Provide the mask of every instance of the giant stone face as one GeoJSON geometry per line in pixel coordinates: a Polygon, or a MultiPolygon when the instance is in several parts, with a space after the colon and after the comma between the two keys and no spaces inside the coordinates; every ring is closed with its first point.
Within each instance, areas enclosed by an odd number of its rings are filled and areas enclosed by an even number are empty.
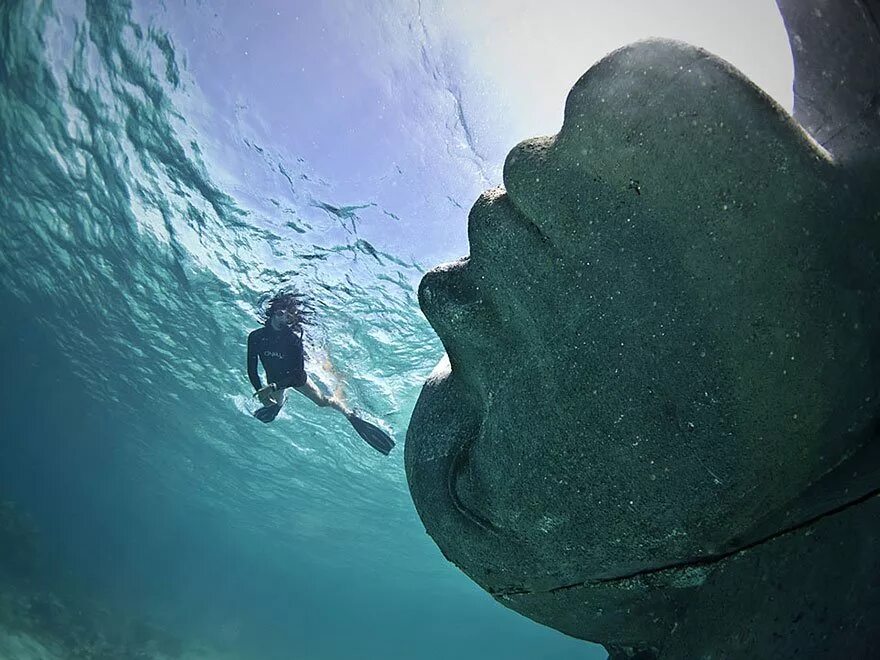
{"type": "Polygon", "coordinates": [[[407,436],[406,468],[414,500],[428,531],[449,559],[505,604],[570,634],[625,648],[660,648],[695,590],[702,588],[717,562],[769,541],[856,495],[833,481],[854,456],[871,448],[878,390],[878,223],[876,196],[858,175],[842,168],[782,110],[733,68],[706,52],[674,41],[646,41],[621,49],[591,68],[572,89],[559,135],[525,141],[511,151],[504,166],[504,188],[484,192],[469,214],[470,256],[427,273],[420,287],[420,304],[449,355],[425,384],[407,436]]]}

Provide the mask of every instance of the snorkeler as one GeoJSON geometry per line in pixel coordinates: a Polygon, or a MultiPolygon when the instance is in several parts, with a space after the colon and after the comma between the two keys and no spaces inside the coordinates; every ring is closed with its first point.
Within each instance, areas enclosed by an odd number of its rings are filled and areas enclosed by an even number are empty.
{"type": "Polygon", "coordinates": [[[308,323],[309,310],[302,295],[282,290],[269,300],[266,308],[263,327],[249,333],[247,344],[247,366],[248,376],[263,407],[253,413],[256,418],[265,423],[273,421],[285,403],[288,389],[293,388],[321,407],[331,407],[344,415],[363,439],[379,452],[387,455],[394,446],[393,440],[378,427],[363,420],[336,397],[327,397],[310,381],[305,370],[305,356],[303,346],[304,325],[308,323]],[[262,384],[258,371],[258,357],[266,373],[267,385],[262,384]]]}

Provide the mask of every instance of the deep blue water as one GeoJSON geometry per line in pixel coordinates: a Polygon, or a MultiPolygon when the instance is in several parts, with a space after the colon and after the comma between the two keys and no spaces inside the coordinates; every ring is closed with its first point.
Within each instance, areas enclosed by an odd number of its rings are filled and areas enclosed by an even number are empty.
{"type": "MultiPolygon", "coordinates": [[[[484,187],[480,159],[467,157],[473,171],[456,186],[419,174],[422,188],[395,198],[393,164],[369,176],[333,169],[334,162],[265,142],[267,131],[234,124],[236,102],[214,107],[209,86],[200,89],[171,33],[146,19],[150,9],[113,2],[38,2],[10,0],[0,5],[0,310],[0,349],[3,355],[0,499],[10,499],[31,516],[40,534],[37,589],[54,591],[64,602],[95,601],[118,617],[140,617],[187,640],[197,640],[235,658],[341,658],[602,658],[601,650],[539,626],[501,607],[443,559],[416,515],[407,491],[402,463],[405,428],[422,382],[443,352],[418,308],[413,289],[436,255],[462,247],[466,195],[484,187]],[[399,447],[386,459],[364,446],[342,418],[295,396],[275,424],[265,428],[248,415],[253,406],[244,370],[244,344],[264,293],[290,284],[314,297],[318,315],[307,341],[311,377],[394,430],[399,447]],[[458,219],[456,229],[419,223],[408,212],[418,198],[458,219]],[[415,244],[419,236],[432,238],[424,249],[415,244]]],[[[411,162],[424,162],[432,136],[421,138],[411,162]]],[[[210,18],[213,9],[197,2],[186,10],[210,18]]],[[[461,136],[461,123],[440,131],[461,136]]]]}

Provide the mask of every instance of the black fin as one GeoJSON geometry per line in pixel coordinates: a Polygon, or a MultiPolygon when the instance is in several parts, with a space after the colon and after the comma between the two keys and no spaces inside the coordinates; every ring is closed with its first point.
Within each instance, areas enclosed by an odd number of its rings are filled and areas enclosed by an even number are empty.
{"type": "Polygon", "coordinates": [[[262,422],[267,423],[272,422],[281,410],[281,406],[276,404],[276,405],[265,406],[257,410],[253,414],[253,416],[262,422]]]}
{"type": "Polygon", "coordinates": [[[377,426],[366,421],[356,416],[352,415],[348,419],[361,438],[372,447],[384,455],[388,455],[395,445],[395,443],[389,435],[377,426]]]}

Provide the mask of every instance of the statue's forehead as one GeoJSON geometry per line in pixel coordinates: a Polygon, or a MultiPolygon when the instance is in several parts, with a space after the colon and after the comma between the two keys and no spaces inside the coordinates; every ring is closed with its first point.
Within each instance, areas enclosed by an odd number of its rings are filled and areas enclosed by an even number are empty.
{"type": "MultiPolygon", "coordinates": [[[[836,176],[827,153],[806,134],[787,113],[732,66],[705,51],[677,42],[651,39],[614,52],[584,75],[569,95],[563,127],[557,136],[524,141],[510,152],[504,170],[505,187],[513,202],[521,211],[552,233],[552,224],[565,224],[569,216],[592,212],[596,220],[604,212],[634,212],[648,208],[700,215],[713,196],[740,195],[739,203],[771,204],[783,197],[796,202],[818,188],[826,187],[836,176]]],[[[730,200],[721,200],[719,210],[732,211],[730,200]]]]}

